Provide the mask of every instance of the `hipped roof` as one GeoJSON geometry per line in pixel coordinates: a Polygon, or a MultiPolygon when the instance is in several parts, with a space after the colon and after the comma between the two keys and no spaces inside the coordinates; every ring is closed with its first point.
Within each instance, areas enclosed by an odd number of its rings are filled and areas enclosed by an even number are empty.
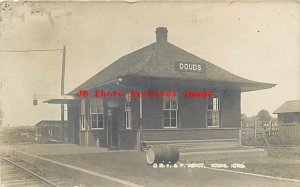
{"type": "Polygon", "coordinates": [[[296,100],[292,101],[287,101],[283,104],[276,110],[273,112],[274,114],[285,113],[291,113],[300,112],[300,100],[296,100]]]}
{"type": "Polygon", "coordinates": [[[110,82],[114,82],[119,78],[124,78],[129,76],[151,78],[158,78],[190,80],[209,81],[215,81],[233,83],[239,86],[242,92],[273,88],[276,84],[267,83],[252,81],[235,75],[211,63],[188,52],[166,41],[158,41],[122,57],[92,77],[70,92],[69,94],[74,94],[82,89],[90,89],[95,88],[110,82]],[[177,61],[197,63],[201,63],[206,65],[206,73],[184,72],[175,71],[175,62],[177,61]]]}

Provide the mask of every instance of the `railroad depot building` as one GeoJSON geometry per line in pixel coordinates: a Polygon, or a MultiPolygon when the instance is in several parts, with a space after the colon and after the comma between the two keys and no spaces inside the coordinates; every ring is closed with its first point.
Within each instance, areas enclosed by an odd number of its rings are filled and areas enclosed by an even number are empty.
{"type": "Polygon", "coordinates": [[[73,99],[53,99],[46,102],[56,104],[64,103],[68,105],[69,142],[86,146],[97,146],[120,149],[138,149],[141,142],[151,143],[160,142],[209,140],[216,141],[237,140],[239,135],[241,108],[241,92],[245,92],[271,88],[276,84],[265,83],[248,80],[235,75],[168,42],[167,37],[168,28],[160,27],[156,29],[156,42],[126,55],[122,57],[83,83],[68,94],[73,96],[73,99]],[[117,94],[101,97],[109,92],[117,94]],[[138,94],[133,96],[133,92],[138,94]]]}

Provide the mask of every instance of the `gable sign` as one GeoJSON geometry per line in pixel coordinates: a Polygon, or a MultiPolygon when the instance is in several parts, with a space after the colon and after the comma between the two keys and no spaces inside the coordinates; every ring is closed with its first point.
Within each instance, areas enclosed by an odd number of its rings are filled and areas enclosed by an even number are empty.
{"type": "Polygon", "coordinates": [[[206,67],[205,64],[200,63],[196,63],[186,62],[177,61],[176,63],[175,61],[175,69],[176,71],[187,72],[191,72],[204,73],[206,71],[206,67]]]}

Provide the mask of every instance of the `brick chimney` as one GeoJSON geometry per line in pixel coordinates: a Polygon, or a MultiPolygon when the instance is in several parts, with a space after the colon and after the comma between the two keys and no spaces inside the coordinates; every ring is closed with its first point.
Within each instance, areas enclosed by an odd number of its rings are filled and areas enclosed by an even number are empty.
{"type": "Polygon", "coordinates": [[[155,32],[156,34],[156,41],[159,42],[163,41],[167,41],[167,35],[168,31],[166,27],[157,27],[155,32]]]}

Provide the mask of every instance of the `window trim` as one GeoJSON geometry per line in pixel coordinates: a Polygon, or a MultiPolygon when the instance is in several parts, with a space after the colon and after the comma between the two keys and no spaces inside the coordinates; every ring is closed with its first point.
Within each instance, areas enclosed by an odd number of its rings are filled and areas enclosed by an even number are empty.
{"type": "Polygon", "coordinates": [[[162,124],[163,128],[168,129],[174,129],[178,128],[178,107],[179,109],[178,102],[178,97],[176,96],[164,96],[162,100],[163,102],[162,120],[162,124]],[[176,116],[175,120],[176,122],[176,126],[171,126],[171,122],[172,118],[170,116],[170,112],[169,114],[169,118],[165,118],[164,116],[164,112],[167,111],[171,112],[174,111],[176,112],[176,116]],[[170,108],[166,109],[165,106],[165,100],[168,99],[170,103],[170,108]],[[171,99],[174,98],[175,98],[176,104],[176,108],[174,109],[172,109],[172,105],[171,105],[172,103],[170,102],[175,101],[171,99]],[[170,120],[169,125],[170,126],[165,126],[165,119],[169,119],[170,120]]]}
{"type": "Polygon", "coordinates": [[[103,130],[104,128],[104,109],[103,98],[91,98],[90,101],[90,126],[91,128],[89,129],[94,130],[103,130]],[[98,100],[101,99],[102,101],[102,113],[96,112],[97,113],[93,112],[92,111],[92,104],[93,100],[98,100]],[[92,124],[93,120],[92,119],[93,115],[97,115],[97,128],[94,128],[92,124]],[[102,127],[99,127],[98,115],[102,115],[103,117],[102,123],[102,127]]]}

